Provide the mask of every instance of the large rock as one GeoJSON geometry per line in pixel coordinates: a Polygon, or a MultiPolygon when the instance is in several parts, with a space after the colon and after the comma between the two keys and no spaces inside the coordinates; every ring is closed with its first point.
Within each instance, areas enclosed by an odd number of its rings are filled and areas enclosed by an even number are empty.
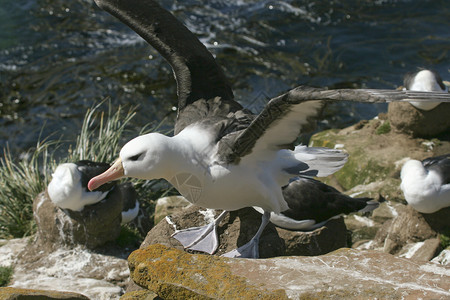
{"type": "MultiPolygon", "coordinates": [[[[31,289],[48,290],[55,290],[80,293],[92,299],[99,299],[118,300],[123,293],[127,284],[129,283],[129,271],[126,258],[130,252],[111,245],[104,250],[104,254],[99,253],[95,253],[90,250],[80,246],[73,248],[64,248],[56,249],[50,253],[43,251],[40,246],[27,238],[28,246],[23,249],[18,253],[14,253],[12,258],[8,259],[14,262],[14,270],[12,279],[9,285],[10,287],[31,289]]],[[[9,242],[0,248],[0,254],[2,249],[14,251],[16,242],[14,242],[11,248],[9,242]]]]}
{"type": "Polygon", "coordinates": [[[420,110],[408,103],[402,102],[391,102],[388,107],[388,116],[391,126],[395,131],[405,133],[417,137],[435,137],[442,133],[448,133],[450,130],[450,118],[448,117],[450,114],[450,103],[442,103],[435,108],[429,111],[420,110]]]}
{"type": "Polygon", "coordinates": [[[164,197],[157,200],[155,207],[154,218],[154,224],[157,224],[163,219],[167,216],[172,214],[186,207],[191,205],[187,199],[182,196],[167,196],[169,197],[164,197]]]}
{"type": "Polygon", "coordinates": [[[349,154],[349,158],[344,167],[333,175],[336,183],[330,180],[325,181],[342,189],[348,194],[356,194],[360,197],[363,196],[376,197],[380,194],[387,200],[399,202],[404,202],[404,196],[399,187],[400,183],[400,170],[407,158],[417,159],[421,160],[428,157],[450,153],[450,141],[429,140],[417,138],[415,139],[408,135],[389,130],[389,120],[375,119],[359,123],[341,130],[327,130],[316,134],[311,137],[310,146],[318,146],[343,149],[349,154]]]}
{"type": "Polygon", "coordinates": [[[310,299],[432,299],[448,299],[450,295],[450,268],[432,263],[419,263],[378,252],[343,249],[318,257],[288,257],[269,259],[233,259],[215,256],[191,254],[161,245],[153,245],[134,251],[129,258],[129,264],[132,279],[141,286],[155,292],[164,299],[310,299]]]}
{"type": "Polygon", "coordinates": [[[14,300],[31,299],[50,300],[54,299],[69,300],[90,300],[85,296],[77,293],[67,292],[63,292],[48,290],[41,290],[25,289],[5,287],[1,288],[0,286],[0,299],[5,300],[14,300]]]}
{"type": "Polygon", "coordinates": [[[81,212],[61,209],[53,204],[48,195],[47,191],[40,193],[33,202],[33,210],[34,216],[37,226],[38,241],[44,249],[52,249],[64,246],[72,247],[78,245],[91,249],[104,245],[106,242],[115,240],[120,235],[121,225],[122,200],[120,191],[116,188],[116,190],[110,192],[107,199],[92,205],[86,206],[81,212]]]}
{"type": "MultiPolygon", "coordinates": [[[[342,218],[329,221],[326,225],[311,232],[302,232],[286,230],[281,228],[277,228],[273,224],[269,223],[261,236],[260,245],[260,257],[264,258],[288,255],[320,255],[347,246],[347,231],[342,218]]],[[[179,249],[183,249],[182,244],[170,236],[175,232],[175,228],[180,229],[204,225],[221,212],[203,209],[195,206],[191,206],[170,217],[169,222],[165,218],[157,224],[148,234],[141,246],[141,248],[158,243],[179,249]]],[[[220,245],[216,254],[221,255],[238,247],[243,245],[250,240],[256,232],[261,222],[261,215],[252,208],[245,208],[240,210],[231,212],[219,225],[218,232],[220,245]]]]}
{"type": "Polygon", "coordinates": [[[431,238],[435,238],[437,234],[426,221],[421,214],[409,206],[404,206],[404,208],[398,210],[399,212],[398,216],[394,218],[391,222],[387,222],[383,228],[378,231],[374,241],[383,246],[383,250],[388,253],[394,254],[399,253],[402,248],[409,243],[414,243],[424,241],[431,238]]]}

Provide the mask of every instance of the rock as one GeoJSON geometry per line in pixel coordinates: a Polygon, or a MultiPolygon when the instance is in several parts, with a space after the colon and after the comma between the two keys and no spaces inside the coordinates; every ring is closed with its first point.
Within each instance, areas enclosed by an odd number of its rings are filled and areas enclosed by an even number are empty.
{"type": "Polygon", "coordinates": [[[318,257],[287,257],[268,259],[234,259],[215,256],[191,254],[161,245],[154,245],[135,251],[128,257],[132,279],[141,286],[156,293],[164,299],[184,299],[188,298],[203,299],[346,299],[448,299],[450,295],[450,268],[432,263],[419,263],[374,251],[365,251],[350,249],[343,249],[318,257]]]}
{"type": "Polygon", "coordinates": [[[37,226],[38,241],[42,246],[48,250],[65,246],[72,247],[78,245],[86,246],[86,248],[93,249],[102,245],[109,241],[113,241],[119,236],[121,228],[121,219],[122,203],[120,191],[117,189],[109,193],[108,199],[92,205],[86,206],[81,212],[61,209],[53,204],[46,191],[39,194],[33,202],[33,208],[34,216],[37,226]]]}
{"type": "Polygon", "coordinates": [[[120,300],[146,300],[161,299],[157,294],[151,291],[147,290],[140,290],[136,291],[128,292],[121,297],[120,300]]]}
{"type": "Polygon", "coordinates": [[[158,199],[155,207],[154,218],[154,223],[155,225],[159,223],[162,219],[169,215],[173,214],[181,209],[190,205],[192,204],[182,196],[168,196],[170,197],[166,197],[158,199]]]}
{"type": "Polygon", "coordinates": [[[30,243],[30,238],[17,238],[19,239],[4,240],[0,240],[0,266],[7,267],[13,266],[18,263],[17,255],[25,249],[30,243]]]}
{"type": "Polygon", "coordinates": [[[328,184],[339,187],[348,195],[356,194],[360,197],[377,197],[381,194],[387,201],[404,202],[404,196],[399,187],[400,183],[400,171],[406,157],[421,160],[433,156],[441,155],[450,152],[450,141],[415,139],[403,133],[398,133],[393,130],[382,134],[377,134],[377,129],[387,121],[374,119],[339,130],[333,129],[317,133],[311,137],[310,146],[333,148],[337,145],[349,153],[349,158],[344,167],[333,175],[333,180],[328,178],[324,180],[328,184]],[[332,184],[334,179],[337,184],[332,184]]]}
{"type": "Polygon", "coordinates": [[[402,257],[410,258],[414,260],[423,261],[430,261],[435,255],[438,251],[440,244],[440,240],[437,238],[426,239],[425,241],[407,245],[403,247],[401,252],[399,252],[399,256],[402,257]]]}
{"type": "Polygon", "coordinates": [[[13,277],[10,286],[17,288],[27,288],[43,290],[52,290],[56,288],[61,291],[81,293],[92,299],[119,299],[129,281],[129,271],[126,259],[130,251],[126,251],[109,246],[108,251],[103,254],[95,253],[90,250],[80,246],[68,249],[64,248],[56,249],[50,253],[43,251],[38,244],[32,242],[20,253],[15,253],[15,260],[13,277]]]}
{"type": "Polygon", "coordinates": [[[26,289],[6,287],[0,287],[0,299],[5,300],[35,299],[46,300],[56,299],[67,300],[90,300],[85,296],[77,293],[67,292],[63,292],[48,290],[42,290],[26,289]]]}
{"type": "Polygon", "coordinates": [[[448,249],[443,250],[439,255],[432,259],[432,262],[444,265],[449,265],[450,263],[450,248],[446,248],[448,249]]]}
{"type": "Polygon", "coordinates": [[[409,206],[404,206],[404,209],[398,209],[398,216],[391,221],[393,222],[386,222],[384,226],[378,231],[374,240],[378,245],[382,245],[384,251],[393,254],[399,253],[406,244],[411,243],[421,242],[431,238],[436,238],[437,234],[430,226],[421,214],[409,206]]]}
{"type": "MultiPolygon", "coordinates": [[[[342,247],[347,247],[347,231],[342,218],[329,221],[327,225],[310,232],[302,232],[286,230],[281,228],[277,228],[273,224],[269,223],[261,236],[260,245],[260,257],[264,258],[288,255],[317,255],[324,254],[342,247]]],[[[216,254],[221,255],[238,247],[243,245],[251,239],[256,232],[261,222],[261,215],[252,208],[245,208],[240,210],[231,212],[219,225],[218,232],[220,245],[216,254]]],[[[205,217],[207,210],[195,206],[191,206],[170,217],[171,224],[165,219],[158,223],[148,234],[141,246],[142,248],[152,244],[161,244],[182,250],[183,246],[175,239],[171,237],[175,230],[174,225],[179,229],[205,225],[209,221],[212,216],[205,217]]],[[[220,212],[218,211],[213,213],[216,217],[220,212]]]]}
{"type": "Polygon", "coordinates": [[[450,120],[448,117],[450,114],[450,103],[442,103],[437,107],[429,111],[424,111],[416,108],[408,103],[400,102],[393,102],[388,104],[388,116],[391,126],[396,132],[400,132],[417,137],[435,137],[440,134],[448,132],[450,129],[450,120]]]}
{"type": "Polygon", "coordinates": [[[389,201],[387,201],[380,204],[380,205],[377,209],[373,211],[372,215],[372,219],[376,222],[383,223],[388,220],[390,220],[398,216],[397,208],[403,209],[404,205],[397,203],[389,201]]]}

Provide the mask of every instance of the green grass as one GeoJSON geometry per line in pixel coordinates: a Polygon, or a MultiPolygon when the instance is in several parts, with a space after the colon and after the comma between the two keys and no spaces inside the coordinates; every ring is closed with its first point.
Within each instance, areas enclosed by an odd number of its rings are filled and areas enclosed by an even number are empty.
{"type": "MultiPolygon", "coordinates": [[[[124,136],[129,135],[128,139],[138,135],[128,131],[129,124],[136,112],[136,108],[131,108],[127,111],[120,107],[114,111],[110,103],[106,113],[100,109],[106,105],[104,100],[87,112],[76,142],[70,145],[67,156],[57,160],[54,154],[57,149],[64,145],[63,139],[52,141],[47,138],[37,143],[36,147],[28,152],[25,159],[19,160],[13,156],[6,148],[4,157],[0,158],[0,214],[0,238],[17,238],[30,235],[35,232],[35,223],[33,219],[32,203],[36,196],[45,189],[51,179],[51,175],[56,166],[62,163],[83,160],[101,161],[111,163],[117,158],[124,136]]],[[[148,208],[150,216],[153,212],[154,205],[153,201],[163,194],[174,192],[159,181],[148,182],[140,180],[133,180],[141,202],[148,208]]],[[[156,126],[143,128],[139,134],[159,130],[161,123],[156,126]]]]}
{"type": "Polygon", "coordinates": [[[0,266],[0,287],[4,287],[8,285],[11,280],[13,273],[13,269],[12,267],[8,267],[0,266]]]}
{"type": "Polygon", "coordinates": [[[375,133],[379,135],[389,133],[391,130],[390,123],[389,121],[385,121],[376,129],[375,133]]]}

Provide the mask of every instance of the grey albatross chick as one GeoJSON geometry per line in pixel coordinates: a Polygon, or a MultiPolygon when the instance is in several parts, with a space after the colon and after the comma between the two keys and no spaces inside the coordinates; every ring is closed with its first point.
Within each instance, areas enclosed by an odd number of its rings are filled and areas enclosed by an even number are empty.
{"type": "Polygon", "coordinates": [[[414,160],[407,161],[402,168],[401,173],[401,179],[402,181],[400,186],[409,205],[421,213],[433,213],[443,208],[450,206],[450,154],[440,156],[427,158],[422,161],[414,160]]]}
{"type": "Polygon", "coordinates": [[[304,163],[296,158],[294,143],[304,127],[318,115],[326,101],[352,101],[375,102],[404,101],[450,101],[450,94],[406,91],[351,89],[330,90],[300,86],[272,99],[258,115],[254,115],[235,101],[231,88],[225,76],[211,54],[196,36],[167,11],[152,0],[96,0],[97,5],[116,17],[135,31],[159,52],[171,64],[177,84],[178,111],[173,138],[153,132],[133,139],[122,148],[119,158],[108,171],[92,179],[88,188],[92,190],[105,183],[125,176],[146,179],[164,178],[173,184],[181,194],[193,204],[206,208],[234,210],[250,206],[259,206],[265,211],[260,231],[264,229],[271,212],[279,213],[289,208],[283,196],[282,187],[287,185],[291,179],[297,177],[304,163]]]}

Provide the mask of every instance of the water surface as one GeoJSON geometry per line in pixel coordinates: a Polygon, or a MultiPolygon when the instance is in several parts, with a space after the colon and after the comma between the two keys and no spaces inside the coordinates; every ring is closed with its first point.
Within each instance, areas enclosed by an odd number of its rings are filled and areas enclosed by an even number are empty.
{"type": "MultiPolygon", "coordinates": [[[[301,84],[334,88],[395,88],[402,83],[402,75],[419,67],[435,68],[444,78],[450,78],[449,52],[450,48],[450,9],[447,1],[229,1],[222,0],[203,1],[159,1],[189,27],[207,46],[223,67],[233,86],[236,99],[256,111],[270,98],[301,84]]],[[[176,103],[176,87],[170,67],[158,54],[133,32],[113,17],[102,11],[90,0],[18,0],[14,1],[0,0],[0,152],[8,144],[14,156],[35,145],[39,137],[51,136],[73,143],[86,110],[108,96],[114,105],[141,105],[130,129],[129,138],[138,133],[140,128],[149,122],[158,122],[166,117],[167,127],[171,126],[175,115],[172,108],[176,103]]],[[[386,109],[386,105],[347,103],[329,105],[321,123],[321,128],[344,127],[362,119],[372,118],[386,109]]]]}

